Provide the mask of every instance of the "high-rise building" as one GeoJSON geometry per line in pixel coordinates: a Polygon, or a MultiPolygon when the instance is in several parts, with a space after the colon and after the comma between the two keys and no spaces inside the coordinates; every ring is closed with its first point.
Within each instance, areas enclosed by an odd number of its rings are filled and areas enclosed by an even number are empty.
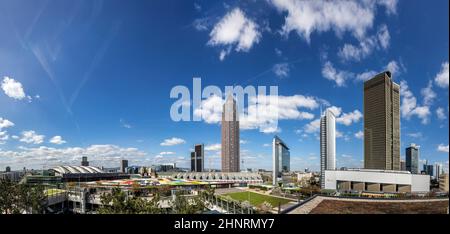
{"type": "Polygon", "coordinates": [[[278,178],[281,177],[282,173],[285,172],[289,172],[290,170],[290,154],[288,146],[279,138],[276,135],[273,139],[273,173],[272,177],[274,186],[277,185],[278,178]]]}
{"type": "Polygon", "coordinates": [[[433,165],[429,165],[428,162],[427,160],[423,166],[423,170],[422,172],[427,175],[433,176],[434,172],[434,167],[433,165]]]}
{"type": "Polygon", "coordinates": [[[11,169],[8,165],[5,169],[5,172],[10,172],[11,170],[11,169]]]}
{"type": "Polygon", "coordinates": [[[400,86],[392,81],[391,71],[387,71],[377,75],[364,83],[364,168],[369,169],[396,170],[400,170],[400,86]]]}
{"type": "Polygon", "coordinates": [[[320,151],[321,171],[321,175],[320,179],[321,183],[321,187],[324,188],[325,186],[325,170],[336,170],[336,145],[335,140],[336,136],[335,121],[335,116],[333,112],[328,108],[322,115],[320,121],[320,151]]]}
{"type": "Polygon", "coordinates": [[[442,173],[442,164],[438,163],[435,163],[435,168],[434,175],[437,181],[441,180],[440,179],[440,177],[442,173]]]}
{"type": "Polygon", "coordinates": [[[229,94],[223,107],[221,127],[221,144],[222,172],[240,172],[240,152],[239,127],[239,123],[236,102],[231,94],[229,94]]]}
{"type": "Polygon", "coordinates": [[[128,166],[128,160],[122,159],[124,160],[121,160],[120,170],[122,173],[126,173],[126,169],[128,166]]]}
{"type": "Polygon", "coordinates": [[[410,146],[406,148],[406,170],[411,172],[413,174],[419,174],[419,150],[420,146],[413,144],[410,145],[410,146]]]}
{"type": "Polygon", "coordinates": [[[406,161],[405,160],[401,160],[400,163],[400,170],[403,171],[407,171],[406,166],[406,161]]]}
{"type": "Polygon", "coordinates": [[[194,150],[195,151],[191,152],[191,171],[196,172],[203,172],[204,170],[204,145],[202,144],[198,144],[194,146],[194,150]]]}
{"type": "Polygon", "coordinates": [[[84,156],[82,157],[81,166],[89,166],[89,163],[86,156],[84,156]]]}

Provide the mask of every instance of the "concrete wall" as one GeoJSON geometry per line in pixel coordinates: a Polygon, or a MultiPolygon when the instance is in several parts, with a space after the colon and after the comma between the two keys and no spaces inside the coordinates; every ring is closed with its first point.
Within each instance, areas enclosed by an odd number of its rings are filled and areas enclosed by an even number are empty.
{"type": "Polygon", "coordinates": [[[380,187],[381,187],[379,183],[366,183],[367,191],[374,192],[380,192],[380,187]]]}
{"type": "Polygon", "coordinates": [[[396,191],[396,185],[394,184],[382,184],[382,191],[385,192],[395,193],[396,191]]]}
{"type": "Polygon", "coordinates": [[[353,190],[361,191],[365,190],[365,183],[363,182],[352,182],[353,184],[353,190]]]}
{"type": "Polygon", "coordinates": [[[398,185],[398,192],[403,193],[407,193],[411,192],[411,185],[398,185]]]}
{"type": "Polygon", "coordinates": [[[367,186],[370,187],[369,191],[380,191],[380,184],[386,184],[388,185],[386,189],[393,192],[397,191],[395,186],[388,186],[391,185],[395,185],[410,186],[408,187],[401,187],[402,190],[410,190],[410,192],[429,192],[430,184],[430,176],[397,172],[368,171],[347,171],[329,170],[325,170],[325,189],[337,189],[337,181],[353,181],[354,190],[358,190],[363,186],[359,183],[367,183],[367,186]],[[371,185],[373,184],[379,184],[377,185],[371,185]]]}

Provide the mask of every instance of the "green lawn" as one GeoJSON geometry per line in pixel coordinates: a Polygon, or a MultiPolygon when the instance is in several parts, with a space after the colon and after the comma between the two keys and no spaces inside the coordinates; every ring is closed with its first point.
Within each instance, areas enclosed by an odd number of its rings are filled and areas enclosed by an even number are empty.
{"type": "Polygon", "coordinates": [[[264,202],[266,201],[272,205],[274,207],[278,207],[278,203],[282,205],[287,203],[291,201],[286,199],[285,199],[257,193],[251,192],[246,192],[248,191],[244,192],[238,192],[225,194],[222,196],[226,197],[228,196],[235,200],[242,201],[248,201],[254,206],[258,206],[264,202]]]}
{"type": "Polygon", "coordinates": [[[65,192],[65,190],[57,189],[48,189],[44,191],[45,194],[49,196],[53,196],[57,194],[65,192]]]}

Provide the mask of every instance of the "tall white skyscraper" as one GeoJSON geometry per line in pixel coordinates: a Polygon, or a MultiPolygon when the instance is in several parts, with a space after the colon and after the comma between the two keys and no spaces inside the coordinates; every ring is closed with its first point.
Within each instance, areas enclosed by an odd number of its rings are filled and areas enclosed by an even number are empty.
{"type": "Polygon", "coordinates": [[[321,187],[324,188],[325,186],[325,170],[336,170],[336,135],[335,120],[335,116],[331,110],[327,109],[322,115],[320,121],[320,138],[321,172],[321,187]]]}
{"type": "Polygon", "coordinates": [[[276,186],[277,184],[278,178],[281,176],[282,172],[289,172],[290,170],[290,154],[289,149],[285,143],[279,138],[276,135],[273,139],[273,173],[272,177],[273,181],[273,185],[276,186]]]}

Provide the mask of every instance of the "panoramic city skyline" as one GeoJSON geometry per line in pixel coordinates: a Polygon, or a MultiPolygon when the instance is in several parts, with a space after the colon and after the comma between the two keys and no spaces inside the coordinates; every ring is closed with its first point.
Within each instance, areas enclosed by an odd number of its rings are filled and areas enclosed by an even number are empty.
{"type": "MultiPolygon", "coordinates": [[[[170,107],[176,100],[170,98],[170,90],[177,85],[192,87],[192,77],[202,77],[202,86],[215,85],[222,88],[228,85],[278,86],[279,102],[278,129],[260,129],[257,121],[240,123],[240,168],[272,168],[272,139],[277,134],[290,148],[291,171],[309,168],[316,171],[320,170],[320,155],[319,134],[321,109],[331,108],[336,117],[336,167],[363,167],[363,103],[364,95],[363,82],[386,70],[391,70],[393,81],[400,85],[400,158],[405,160],[405,150],[412,142],[420,146],[420,171],[425,158],[431,165],[439,161],[448,172],[448,13],[448,1],[419,2],[413,5],[404,1],[330,2],[291,4],[280,0],[252,2],[229,1],[225,2],[183,1],[175,8],[164,2],[146,2],[141,5],[119,5],[117,1],[92,1],[65,3],[38,1],[29,2],[17,1],[0,2],[0,83],[0,170],[10,165],[14,171],[23,167],[39,169],[59,165],[78,165],[83,155],[88,157],[90,166],[119,167],[122,159],[127,159],[130,165],[147,165],[170,162],[186,168],[190,168],[190,154],[196,144],[204,144],[204,168],[221,169],[221,137],[220,112],[222,101],[215,99],[202,99],[203,121],[175,122],[170,118],[170,107]],[[359,22],[336,20],[349,12],[358,15],[359,22]],[[321,16],[327,5],[335,7],[334,15],[321,16]],[[315,20],[308,23],[300,21],[304,14],[315,20]],[[304,9],[315,9],[313,14],[304,9]],[[235,29],[236,34],[225,34],[235,29]]],[[[262,120],[272,120],[270,115],[264,115],[262,120]]]]}

